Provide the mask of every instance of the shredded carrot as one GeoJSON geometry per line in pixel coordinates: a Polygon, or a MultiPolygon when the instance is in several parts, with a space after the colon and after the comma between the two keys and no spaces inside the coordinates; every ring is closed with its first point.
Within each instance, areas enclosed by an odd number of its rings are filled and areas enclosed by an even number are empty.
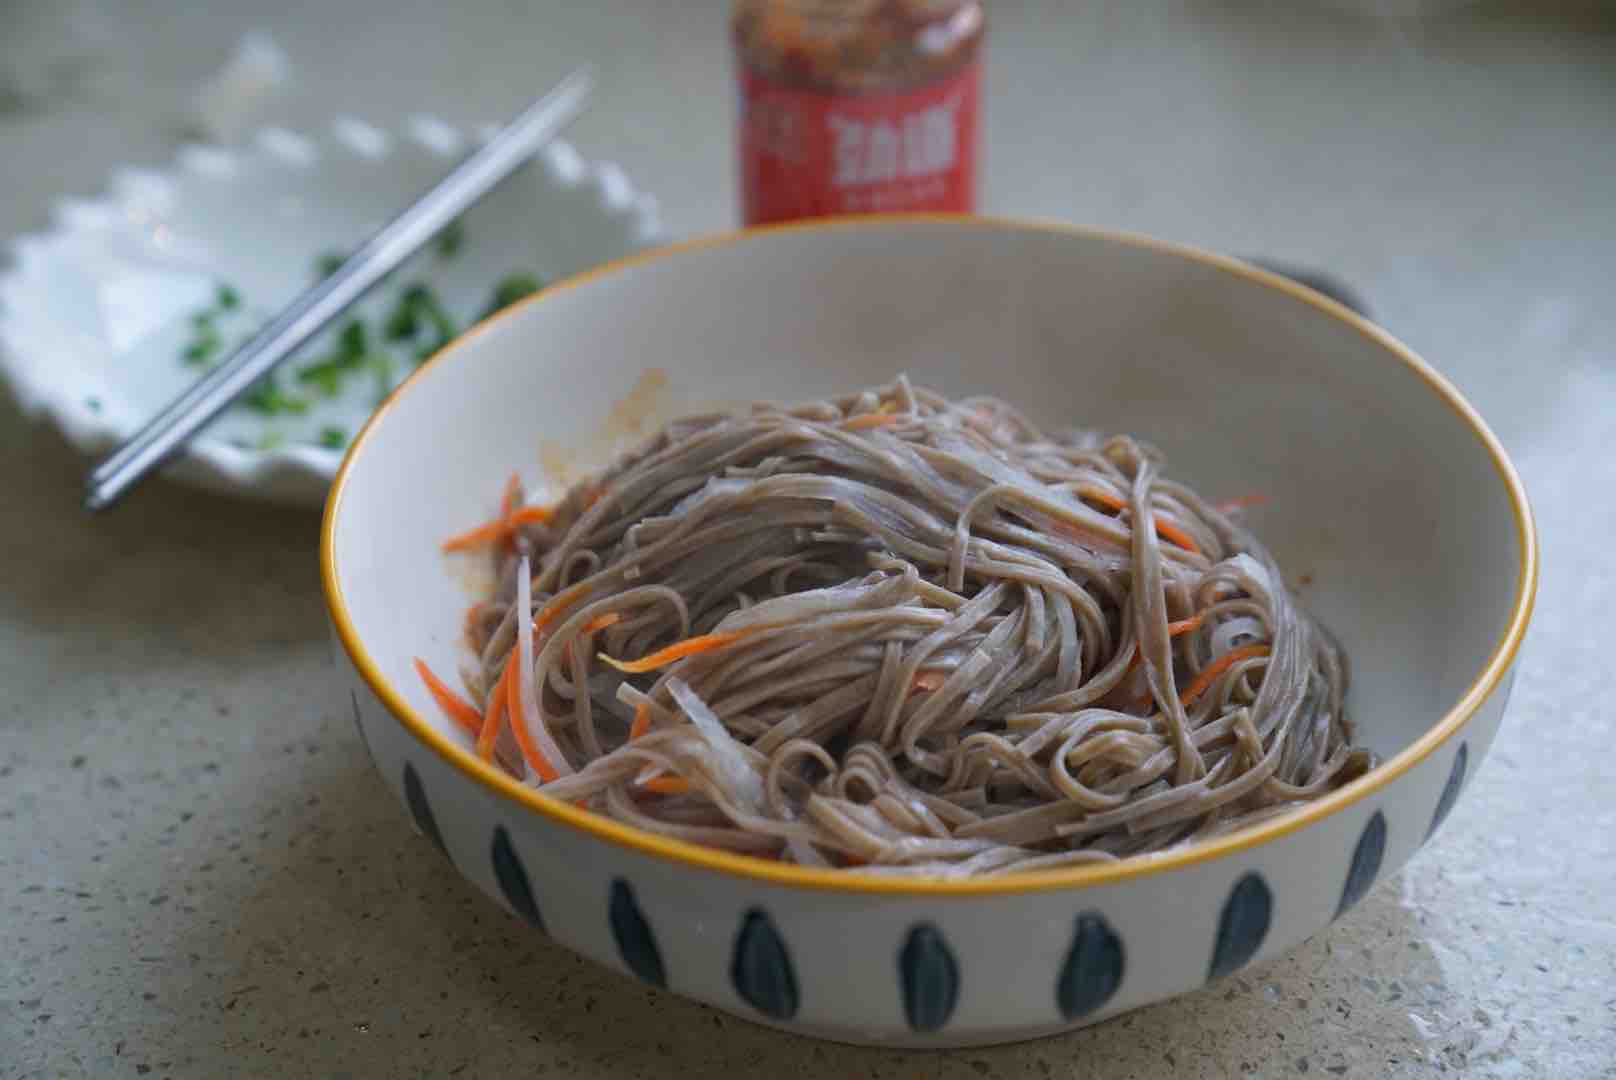
{"type": "Polygon", "coordinates": [[[599,654],[601,659],[621,672],[632,674],[646,673],[658,669],[685,657],[721,647],[743,636],[746,630],[715,632],[686,639],[634,661],[619,661],[603,653],[599,654]]]}
{"type": "Polygon", "coordinates": [[[616,624],[622,620],[622,612],[609,612],[590,620],[583,628],[583,633],[594,633],[616,624]]]}
{"type": "Polygon", "coordinates": [[[544,524],[553,519],[554,511],[551,507],[540,505],[534,505],[516,509],[505,517],[505,524],[512,529],[529,524],[544,524]]]}
{"type": "Polygon", "coordinates": [[[508,542],[518,527],[528,524],[548,522],[553,516],[553,509],[542,506],[519,507],[521,488],[519,475],[512,473],[502,494],[499,517],[494,520],[462,533],[452,536],[443,543],[442,548],[445,552],[459,551],[490,544],[508,542]]]}
{"type": "Polygon", "coordinates": [[[482,717],[472,705],[456,694],[436,676],[421,659],[415,658],[414,665],[420,677],[439,706],[447,716],[473,735],[481,734],[482,717]]]}
{"type": "Polygon", "coordinates": [[[1126,508],[1127,501],[1097,488],[1085,486],[1078,488],[1076,493],[1082,498],[1098,503],[1114,512],[1119,512],[1126,508]]]}
{"type": "Polygon", "coordinates": [[[1267,645],[1250,645],[1233,649],[1219,657],[1205,668],[1180,695],[1182,702],[1187,706],[1199,697],[1224,672],[1233,665],[1245,659],[1268,655],[1271,648],[1267,645]]]}
{"type": "Polygon", "coordinates": [[[586,580],[577,583],[552,597],[546,605],[539,612],[534,621],[535,633],[542,631],[577,603],[590,590],[590,583],[586,580]]]}
{"type": "Polygon", "coordinates": [[[484,610],[484,603],[474,603],[467,610],[464,622],[463,632],[468,646],[476,641],[476,625],[484,610]]]}
{"type": "Polygon", "coordinates": [[[1253,494],[1232,499],[1216,504],[1215,507],[1220,513],[1227,514],[1247,508],[1266,504],[1269,500],[1268,496],[1257,494],[1253,494]]]}
{"type": "Polygon", "coordinates": [[[874,412],[865,414],[849,419],[842,424],[843,430],[854,431],[889,426],[897,422],[898,417],[888,413],[874,412]]]}
{"type": "Polygon", "coordinates": [[[483,722],[477,741],[476,751],[479,757],[486,761],[493,761],[495,742],[505,711],[508,694],[505,684],[509,681],[511,673],[511,664],[508,663],[505,673],[488,694],[483,722]]]}
{"type": "Polygon", "coordinates": [[[508,696],[507,708],[512,730],[520,749],[530,768],[537,772],[542,782],[549,782],[558,778],[560,774],[532,741],[526,726],[521,695],[523,691],[520,674],[519,657],[513,654],[507,663],[506,673],[502,679],[502,687],[508,696]]]}
{"type": "Polygon", "coordinates": [[[517,507],[521,487],[519,475],[513,472],[507,482],[502,496],[500,516],[501,520],[508,520],[517,507]]]}
{"type": "MultiPolygon", "coordinates": [[[[1160,537],[1193,554],[1201,554],[1199,547],[1187,533],[1175,526],[1165,521],[1158,514],[1155,518],[1155,530],[1160,537]]],[[[1085,486],[1077,489],[1079,497],[1088,499],[1110,509],[1115,512],[1119,512],[1126,508],[1127,502],[1099,489],[1085,486]]]]}
{"type": "Polygon", "coordinates": [[[658,775],[639,781],[638,786],[643,789],[659,794],[670,795],[685,794],[691,790],[691,783],[683,777],[674,775],[658,775]]]}
{"type": "Polygon", "coordinates": [[[1169,636],[1174,637],[1195,630],[1200,626],[1202,618],[1199,614],[1187,619],[1168,623],[1169,636]]]}
{"type": "Polygon", "coordinates": [[[634,719],[631,726],[628,737],[630,741],[637,739],[643,736],[649,731],[651,718],[651,711],[648,704],[641,702],[636,708],[634,719]]]}
{"type": "MultiPolygon", "coordinates": [[[[1170,637],[1176,637],[1195,629],[1200,625],[1202,618],[1199,614],[1188,619],[1168,623],[1167,629],[1170,637]]],[[[1129,665],[1125,671],[1124,677],[1130,675],[1139,665],[1141,661],[1141,653],[1136,642],[1133,648],[1133,655],[1129,665]]]]}
{"type": "Polygon", "coordinates": [[[503,518],[482,525],[462,533],[452,536],[443,542],[442,549],[445,553],[465,550],[497,542],[509,534],[509,526],[503,518]]]}
{"type": "Polygon", "coordinates": [[[1156,532],[1164,539],[1191,553],[1199,555],[1201,551],[1193,539],[1184,531],[1157,517],[1155,521],[1156,532]]]}
{"type": "Polygon", "coordinates": [[[912,685],[913,689],[919,691],[932,691],[941,687],[946,681],[948,676],[946,672],[938,670],[921,670],[916,676],[912,685]]]}

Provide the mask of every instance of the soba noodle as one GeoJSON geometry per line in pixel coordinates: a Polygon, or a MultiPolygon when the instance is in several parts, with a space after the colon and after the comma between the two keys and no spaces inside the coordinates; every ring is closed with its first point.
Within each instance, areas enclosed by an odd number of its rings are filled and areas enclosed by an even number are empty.
{"type": "Polygon", "coordinates": [[[1043,432],[1000,400],[948,400],[899,380],[890,386],[797,406],[760,402],[743,413],[682,419],[550,508],[526,507],[513,488],[497,521],[445,546],[491,545],[499,584],[467,617],[467,638],[477,662],[461,676],[476,703],[449,701],[484,755],[548,794],[655,833],[752,855],[873,874],[981,876],[1111,860],[1205,839],[1272,816],[1333,789],[1371,766],[1343,709],[1347,664],[1328,634],[1296,605],[1270,555],[1238,521],[1164,475],[1160,454],[1131,437],[1043,432]]]}

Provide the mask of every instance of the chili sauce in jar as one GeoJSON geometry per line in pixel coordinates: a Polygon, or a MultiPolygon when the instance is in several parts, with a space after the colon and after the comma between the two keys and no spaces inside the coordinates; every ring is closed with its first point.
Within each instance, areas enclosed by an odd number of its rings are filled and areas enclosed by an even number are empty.
{"type": "Polygon", "coordinates": [[[829,215],[920,212],[971,212],[975,210],[981,56],[986,20],[979,0],[737,0],[732,21],[740,93],[739,156],[743,220],[750,225],[829,215]]]}

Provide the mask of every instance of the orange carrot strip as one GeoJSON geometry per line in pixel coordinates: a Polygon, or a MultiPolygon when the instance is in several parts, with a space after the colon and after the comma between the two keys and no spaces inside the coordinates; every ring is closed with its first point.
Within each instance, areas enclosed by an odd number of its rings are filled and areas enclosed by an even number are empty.
{"type": "Polygon", "coordinates": [[[1216,504],[1215,507],[1220,513],[1227,514],[1240,510],[1266,504],[1269,500],[1269,496],[1257,494],[1253,494],[1235,498],[1216,504]]]}
{"type": "Polygon", "coordinates": [[[946,672],[935,670],[921,670],[916,676],[912,685],[913,689],[919,691],[932,691],[937,689],[945,683],[948,677],[946,672]]]}
{"type": "Polygon", "coordinates": [[[899,418],[895,415],[887,413],[876,412],[864,414],[850,419],[841,424],[844,430],[855,431],[888,426],[896,423],[899,418]]]}
{"type": "Polygon", "coordinates": [[[689,781],[683,777],[674,775],[658,775],[639,781],[638,786],[643,789],[659,794],[672,795],[688,793],[692,788],[689,781]]]}
{"type": "Polygon", "coordinates": [[[508,520],[517,507],[520,494],[520,478],[514,471],[510,476],[505,487],[502,497],[500,515],[500,520],[508,520]]]}
{"type": "Polygon", "coordinates": [[[507,483],[502,497],[499,518],[449,538],[441,546],[445,552],[460,551],[497,542],[507,541],[516,527],[527,524],[548,522],[554,514],[550,508],[541,506],[518,507],[517,501],[520,495],[520,479],[514,472],[507,483]]]}
{"type": "Polygon", "coordinates": [[[645,735],[649,730],[651,718],[651,711],[648,704],[643,702],[636,706],[635,716],[630,729],[628,737],[630,741],[637,739],[645,735]]]}
{"type": "Polygon", "coordinates": [[[616,624],[622,620],[622,612],[609,612],[590,620],[583,628],[583,633],[594,633],[616,624]]]}
{"type": "Polygon", "coordinates": [[[1201,554],[1199,547],[1191,537],[1184,531],[1164,521],[1158,516],[1155,520],[1156,533],[1162,538],[1193,554],[1201,554]]]}
{"type": "Polygon", "coordinates": [[[1085,486],[1077,489],[1077,494],[1082,498],[1097,502],[1115,512],[1119,512],[1127,507],[1127,501],[1099,489],[1085,486]]]}
{"type": "Polygon", "coordinates": [[[1233,649],[1221,656],[1206,667],[1179,696],[1186,707],[1199,697],[1223,672],[1236,663],[1249,658],[1269,655],[1270,649],[1269,645],[1250,645],[1233,649]]]}
{"type": "Polygon", "coordinates": [[[475,642],[475,632],[476,624],[484,610],[484,603],[474,603],[467,610],[464,622],[463,633],[466,641],[469,645],[475,642]]]}
{"type": "Polygon", "coordinates": [[[1168,634],[1173,637],[1195,630],[1201,624],[1202,618],[1199,614],[1187,619],[1168,623],[1168,634]]]}
{"type": "Polygon", "coordinates": [[[442,551],[452,552],[470,549],[499,541],[508,535],[509,526],[503,518],[482,525],[462,533],[452,536],[443,542],[442,551]]]}
{"type": "Polygon", "coordinates": [[[534,621],[534,629],[536,633],[542,631],[577,603],[589,590],[590,584],[587,580],[576,583],[552,597],[539,612],[534,621]]]}
{"type": "MultiPolygon", "coordinates": [[[[1201,554],[1199,547],[1187,533],[1156,516],[1154,520],[1157,534],[1177,546],[1194,554],[1201,554]]],[[[1076,490],[1079,497],[1089,499],[1117,512],[1126,508],[1126,502],[1106,492],[1090,487],[1082,487],[1076,490]]]]}
{"type": "Polygon", "coordinates": [[[481,734],[482,718],[478,711],[437,678],[421,659],[415,658],[414,665],[420,677],[439,706],[447,716],[473,735],[481,734]]]}
{"type": "Polygon", "coordinates": [[[601,652],[600,658],[621,672],[635,674],[650,672],[683,658],[721,647],[745,635],[745,630],[716,632],[689,638],[634,661],[619,661],[601,652]]]}
{"type": "Polygon", "coordinates": [[[554,511],[550,506],[534,505],[517,509],[506,516],[505,521],[508,526],[512,528],[529,524],[546,524],[554,517],[554,511]]]}
{"type": "Polygon", "coordinates": [[[542,782],[549,782],[558,778],[560,774],[533,742],[527,730],[521,696],[522,692],[519,658],[513,654],[507,662],[506,674],[502,679],[502,687],[508,695],[507,709],[513,734],[522,753],[530,768],[537,772],[542,782]]]}
{"type": "MultiPolygon", "coordinates": [[[[1187,619],[1168,623],[1169,637],[1175,637],[1194,630],[1201,624],[1201,616],[1197,615],[1187,619]]],[[[1136,641],[1133,650],[1133,655],[1129,665],[1124,674],[1124,678],[1131,674],[1139,665],[1141,661],[1141,654],[1136,641]]]]}
{"type": "Polygon", "coordinates": [[[476,751],[479,757],[486,761],[493,761],[495,742],[505,710],[508,694],[505,684],[510,678],[510,666],[508,663],[505,673],[488,695],[482,727],[478,737],[476,751]]]}

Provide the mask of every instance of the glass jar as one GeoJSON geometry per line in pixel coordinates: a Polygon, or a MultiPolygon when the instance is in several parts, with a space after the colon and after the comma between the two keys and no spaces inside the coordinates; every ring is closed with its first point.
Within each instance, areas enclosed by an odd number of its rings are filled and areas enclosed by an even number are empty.
{"type": "Polygon", "coordinates": [[[738,138],[743,219],[748,225],[827,215],[911,212],[971,212],[975,210],[981,49],[986,23],[980,0],[737,0],[732,21],[741,102],[738,138]]]}

